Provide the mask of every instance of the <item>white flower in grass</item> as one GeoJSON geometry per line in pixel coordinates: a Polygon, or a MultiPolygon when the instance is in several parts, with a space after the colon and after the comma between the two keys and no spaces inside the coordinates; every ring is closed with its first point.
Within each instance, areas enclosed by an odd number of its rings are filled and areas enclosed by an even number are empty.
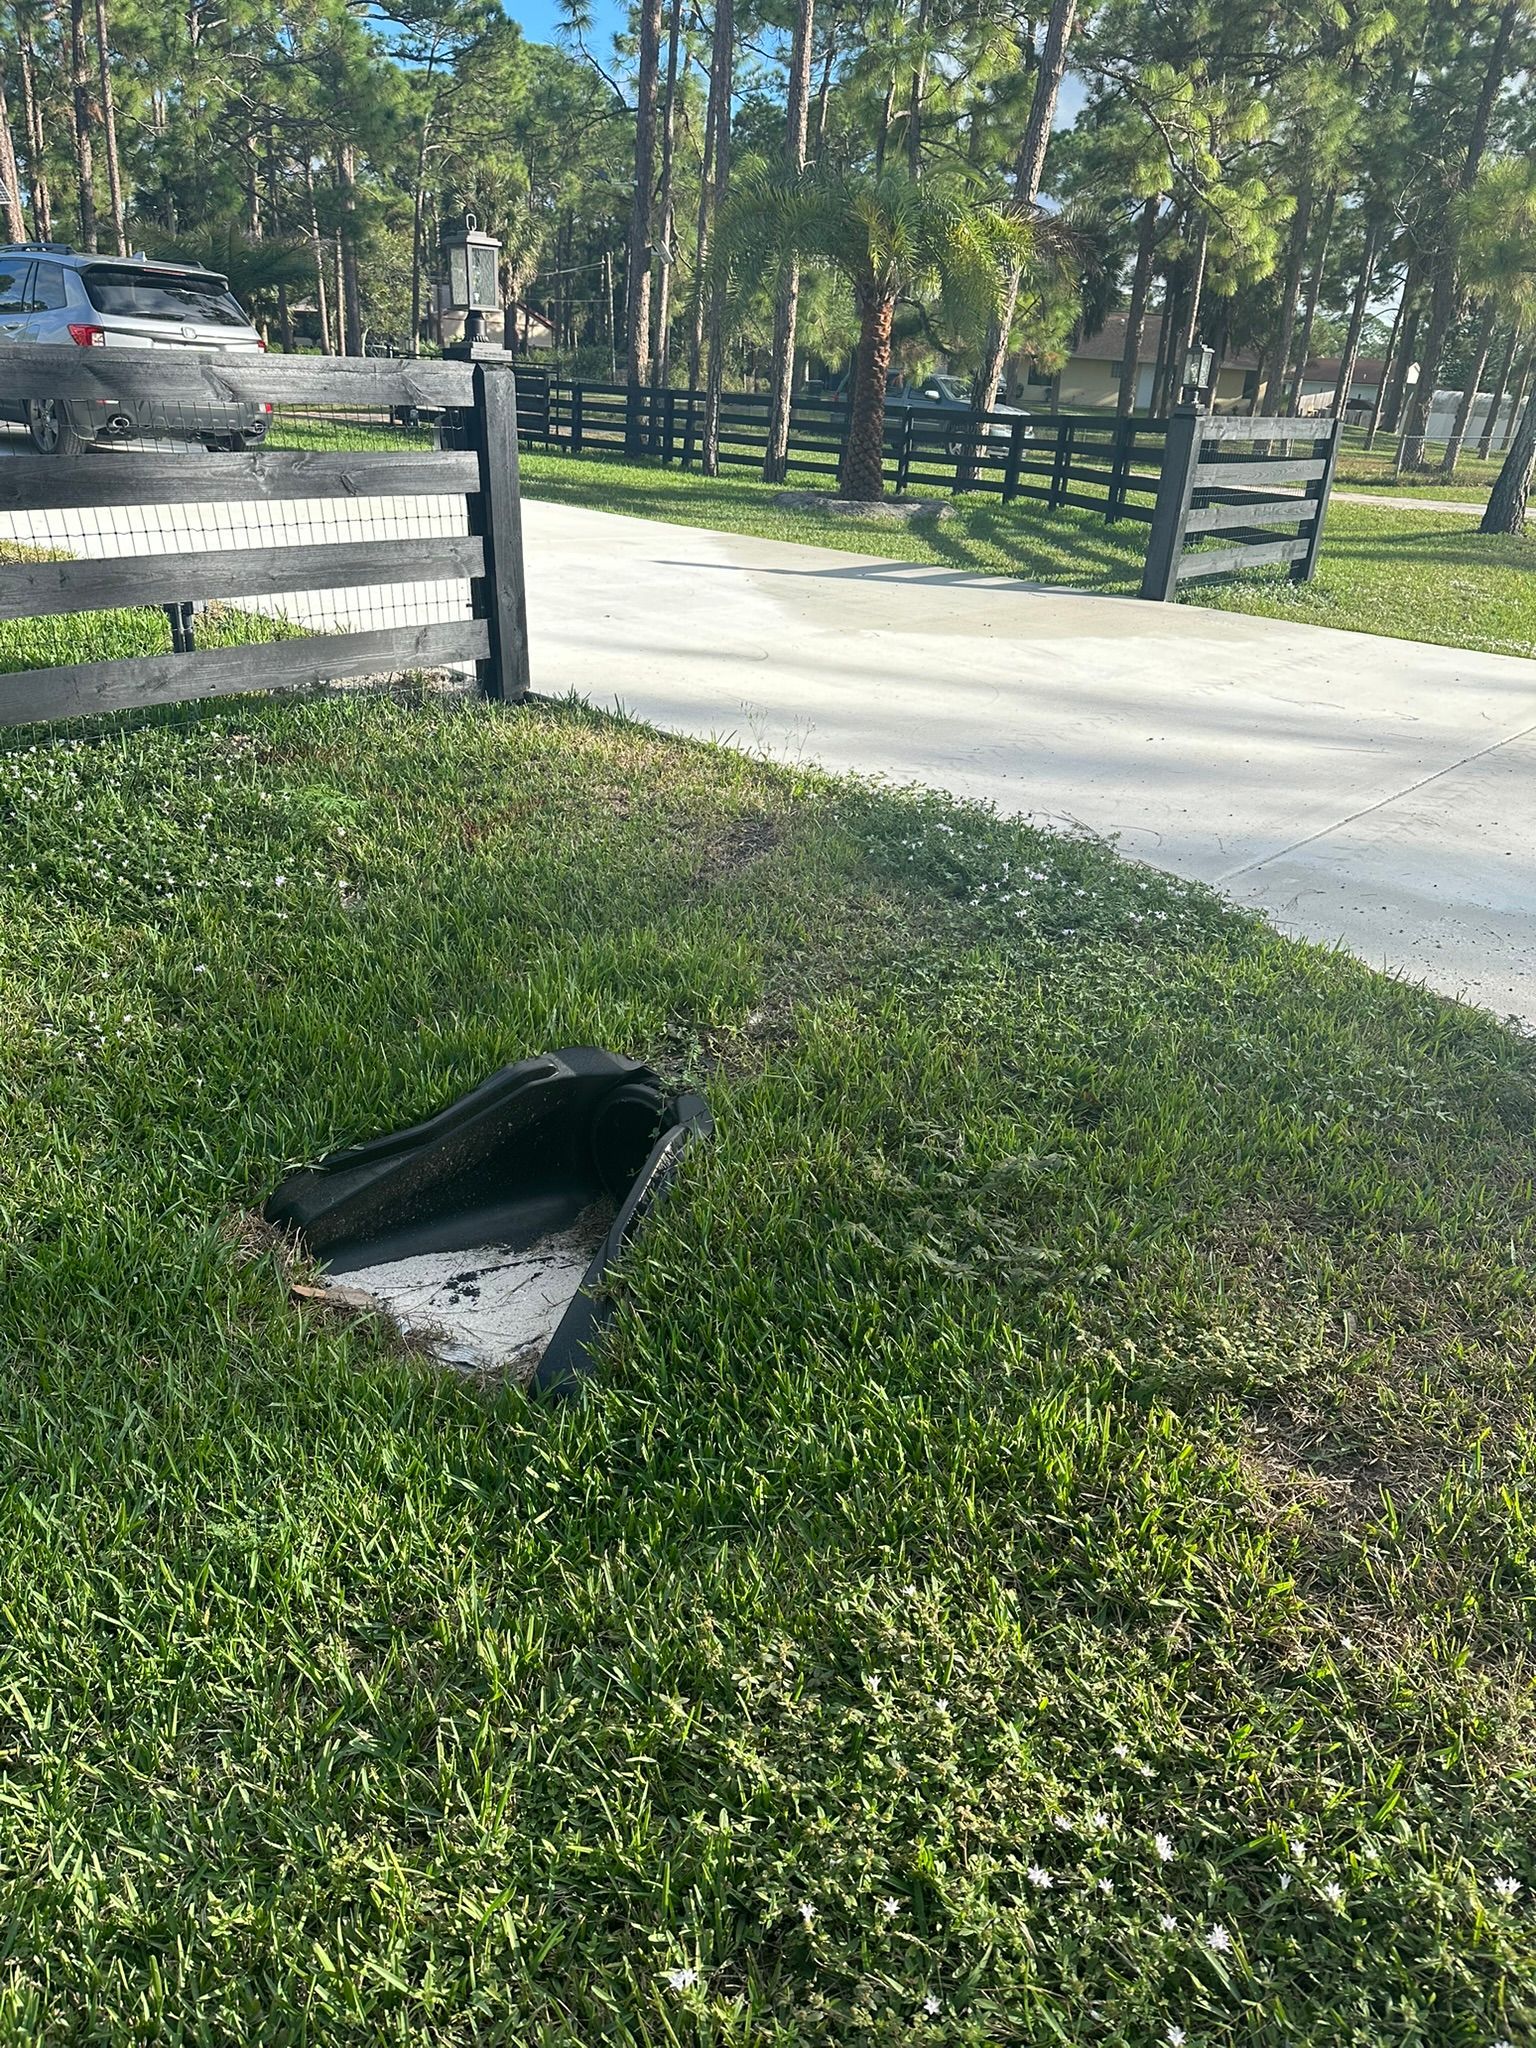
{"type": "Polygon", "coordinates": [[[937,1996],[930,1994],[923,1999],[923,2011],[930,2016],[937,2015],[941,2009],[941,2002],[937,1996]]]}
{"type": "Polygon", "coordinates": [[[1158,1915],[1158,1923],[1161,1930],[1166,1933],[1176,1932],[1178,1923],[1174,1915],[1164,1912],[1158,1915]]]}
{"type": "Polygon", "coordinates": [[[864,1682],[869,1692],[875,1696],[879,1693],[881,1682],[879,1676],[873,1674],[866,1677],[864,1682]]]}
{"type": "Polygon", "coordinates": [[[1170,2024],[1166,2030],[1165,2039],[1170,2048],[1183,2048],[1188,2038],[1186,2031],[1180,2026],[1176,2024],[1170,2024]]]}
{"type": "Polygon", "coordinates": [[[698,1971],[691,1967],[683,1967],[672,1970],[668,1973],[668,1984],[673,1991],[678,1992],[693,1988],[698,1980],[698,1971]]]}
{"type": "Polygon", "coordinates": [[[1173,1843],[1165,1834],[1158,1832],[1153,1837],[1154,1850],[1158,1860],[1163,1863],[1171,1862],[1175,1857],[1176,1853],[1173,1843]]]}
{"type": "Polygon", "coordinates": [[[1128,1747],[1123,1743],[1117,1743],[1112,1746],[1111,1753],[1120,1760],[1128,1759],[1130,1753],[1128,1747]]]}
{"type": "Polygon", "coordinates": [[[1301,1839],[1291,1839],[1288,1845],[1293,1856],[1299,1862],[1306,1862],[1306,1845],[1301,1839]]]}
{"type": "Polygon", "coordinates": [[[909,1582],[902,1588],[903,1596],[910,1599],[917,1599],[919,1589],[915,1583],[909,1582]]]}
{"type": "Polygon", "coordinates": [[[1071,1821],[1063,1815],[1055,1815],[1053,1819],[1053,1824],[1059,1832],[1066,1833],[1071,1833],[1071,1821]]]}
{"type": "Polygon", "coordinates": [[[1506,1901],[1511,1901],[1517,1897],[1521,1888],[1519,1881],[1510,1876],[1499,1876],[1492,1881],[1492,1889],[1497,1896],[1506,1901]]]}
{"type": "Polygon", "coordinates": [[[1223,1924],[1218,1922],[1212,1925],[1205,1938],[1207,1948],[1215,1953],[1226,1954],[1232,1951],[1233,1943],[1229,1932],[1223,1924]]]}
{"type": "Polygon", "coordinates": [[[1505,2037],[1501,2037],[1489,2043],[1489,2048],[1514,2048],[1514,2044],[1505,2037]]]}
{"type": "Polygon", "coordinates": [[[895,1897],[886,1897],[881,1903],[881,1912],[886,1919],[894,1919],[900,1911],[900,1903],[895,1897]]]}
{"type": "Polygon", "coordinates": [[[1098,1889],[1102,1895],[1109,1897],[1114,1895],[1114,1886],[1112,1880],[1105,1877],[1098,1880],[1098,1889]]]}
{"type": "Polygon", "coordinates": [[[1336,1881],[1331,1881],[1322,1888],[1322,1896],[1330,1903],[1336,1905],[1342,1904],[1344,1897],[1343,1889],[1336,1881]]]}
{"type": "Polygon", "coordinates": [[[936,1697],[933,1703],[936,1711],[941,1715],[948,1716],[950,1711],[948,1697],[941,1695],[936,1697]]]}
{"type": "Polygon", "coordinates": [[[1111,1826],[1110,1816],[1102,1810],[1097,1810],[1090,1817],[1091,1826],[1097,1831],[1102,1832],[1108,1831],[1111,1826]]]}
{"type": "Polygon", "coordinates": [[[1292,1879],[1291,1873],[1287,1871],[1282,1873],[1279,1880],[1281,1890],[1287,1890],[1291,1887],[1292,1879]]]}
{"type": "Polygon", "coordinates": [[[1050,1873],[1039,1865],[1033,1863],[1027,1869],[1025,1874],[1030,1884],[1039,1890],[1047,1890],[1053,1887],[1054,1881],[1050,1873]]]}
{"type": "Polygon", "coordinates": [[[816,1918],[817,1908],[811,1901],[802,1901],[798,1910],[803,1923],[807,1929],[812,1926],[816,1918]]]}

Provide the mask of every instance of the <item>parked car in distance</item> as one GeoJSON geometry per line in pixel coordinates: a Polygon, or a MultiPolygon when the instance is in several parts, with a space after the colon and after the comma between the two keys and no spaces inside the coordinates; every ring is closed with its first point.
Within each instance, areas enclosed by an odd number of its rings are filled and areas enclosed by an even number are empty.
{"type": "MultiPolygon", "coordinates": [[[[0,245],[0,347],[13,343],[96,349],[196,349],[257,356],[265,346],[221,275],[180,264],[81,253],[59,243],[0,245]]],[[[47,454],[78,454],[100,443],[148,437],[201,443],[210,448],[241,449],[264,439],[272,407],[262,402],[164,403],[68,398],[43,390],[2,410],[27,425],[34,447],[47,454]]]]}
{"type": "MultiPolygon", "coordinates": [[[[945,373],[935,373],[914,384],[906,383],[897,371],[888,372],[885,405],[887,425],[899,424],[905,413],[922,420],[935,415],[957,418],[973,412],[971,386],[964,379],[945,373]]],[[[985,433],[988,440],[1005,441],[1011,437],[1013,419],[1025,419],[1023,438],[1033,438],[1023,409],[1000,403],[992,408],[985,433]]],[[[835,405],[846,404],[850,377],[846,375],[824,387],[821,395],[835,405]]],[[[957,456],[961,453],[961,436],[957,433],[949,442],[949,454],[957,456]]]]}

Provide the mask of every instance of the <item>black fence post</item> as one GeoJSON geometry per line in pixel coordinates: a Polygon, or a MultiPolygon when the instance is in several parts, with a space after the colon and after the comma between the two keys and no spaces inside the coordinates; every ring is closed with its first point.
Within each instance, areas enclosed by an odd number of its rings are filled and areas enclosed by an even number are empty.
{"type": "Polygon", "coordinates": [[[1069,419],[1058,423],[1053,469],[1048,492],[1048,509],[1057,509],[1062,502],[1070,481],[1075,422],[1069,419]]]}
{"type": "Polygon", "coordinates": [[[674,461],[675,441],[675,391],[670,387],[665,387],[662,396],[663,413],[662,432],[662,460],[664,465],[669,465],[674,461]]]}
{"type": "Polygon", "coordinates": [[[489,630],[489,656],[479,669],[483,694],[510,702],[526,698],[530,684],[526,599],[521,525],[515,376],[511,368],[479,363],[474,368],[474,426],[480,490],[471,504],[472,529],[483,538],[485,563],[483,579],[477,579],[479,604],[489,630]]]}
{"type": "Polygon", "coordinates": [[[570,443],[571,452],[577,455],[581,454],[583,445],[583,386],[579,383],[573,382],[571,388],[570,443]]]}
{"type": "Polygon", "coordinates": [[[696,428],[696,399],[698,395],[694,389],[688,388],[686,396],[684,432],[681,465],[686,472],[691,466],[693,460],[696,428]]]}
{"type": "Polygon", "coordinates": [[[906,492],[910,475],[914,422],[913,408],[909,406],[904,409],[897,464],[896,491],[898,496],[906,492]]]}
{"type": "Polygon", "coordinates": [[[1002,493],[1002,503],[1011,503],[1017,496],[1026,422],[1023,415],[1016,415],[1011,424],[1002,493]]]}
{"type": "Polygon", "coordinates": [[[1199,458],[1205,413],[1196,405],[1176,407],[1168,421],[1159,486],[1152,520],[1140,596],[1153,601],[1171,601],[1177,589],[1179,563],[1184,550],[1185,532],[1193,496],[1195,471],[1199,458]]]}
{"type": "Polygon", "coordinates": [[[1309,488],[1309,494],[1315,488],[1311,523],[1306,535],[1308,545],[1306,554],[1290,566],[1290,580],[1297,583],[1309,582],[1315,575],[1332,488],[1343,423],[1335,419],[1330,425],[1323,477],[1309,488]]]}
{"type": "Polygon", "coordinates": [[[1110,482],[1105,516],[1106,524],[1116,523],[1124,508],[1137,423],[1131,417],[1122,417],[1116,421],[1113,432],[1110,482]]]}

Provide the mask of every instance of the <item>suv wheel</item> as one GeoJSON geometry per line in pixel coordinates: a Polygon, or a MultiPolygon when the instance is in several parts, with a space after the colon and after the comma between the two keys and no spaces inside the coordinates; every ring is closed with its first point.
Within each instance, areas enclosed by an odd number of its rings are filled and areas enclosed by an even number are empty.
{"type": "Polygon", "coordinates": [[[51,399],[30,399],[26,403],[27,424],[34,447],[41,453],[59,455],[79,455],[91,445],[70,423],[61,402],[51,399]]]}

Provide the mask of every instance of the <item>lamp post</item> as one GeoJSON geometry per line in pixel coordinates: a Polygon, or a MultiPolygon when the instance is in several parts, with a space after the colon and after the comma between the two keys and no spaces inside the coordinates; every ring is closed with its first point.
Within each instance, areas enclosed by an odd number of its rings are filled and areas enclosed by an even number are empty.
{"type": "Polygon", "coordinates": [[[1197,343],[1191,346],[1185,358],[1182,374],[1181,402],[1200,402],[1208,398],[1214,370],[1214,349],[1209,345],[1197,343]]]}
{"type": "Polygon", "coordinates": [[[499,265],[501,242],[480,230],[474,213],[466,212],[463,225],[440,236],[447,267],[447,310],[464,316],[462,341],[444,351],[447,355],[471,361],[482,355],[502,355],[504,347],[485,340],[485,314],[500,310],[499,265]]]}

